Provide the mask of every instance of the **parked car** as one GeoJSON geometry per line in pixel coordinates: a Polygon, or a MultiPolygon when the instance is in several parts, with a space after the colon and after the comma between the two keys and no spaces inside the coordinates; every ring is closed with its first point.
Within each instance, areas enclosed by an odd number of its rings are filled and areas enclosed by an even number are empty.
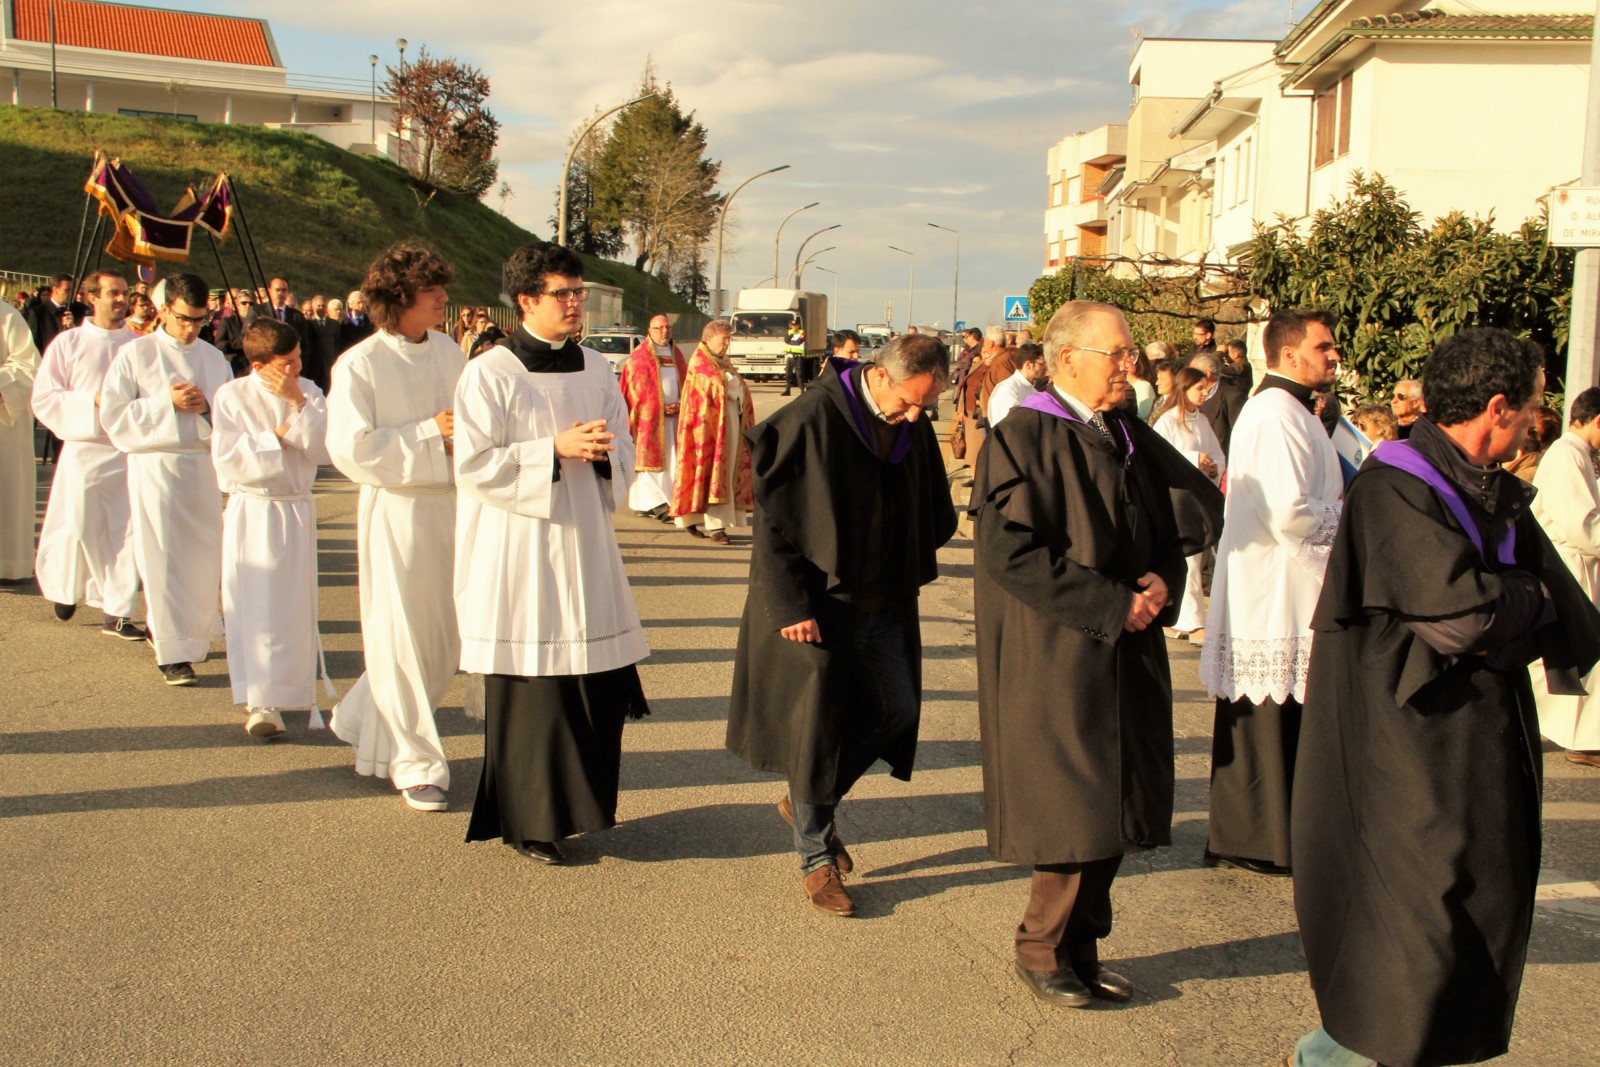
{"type": "Polygon", "coordinates": [[[580,344],[593,349],[604,355],[610,364],[613,373],[620,376],[622,366],[635,348],[645,340],[644,335],[632,327],[619,325],[598,329],[581,339],[580,344]]]}

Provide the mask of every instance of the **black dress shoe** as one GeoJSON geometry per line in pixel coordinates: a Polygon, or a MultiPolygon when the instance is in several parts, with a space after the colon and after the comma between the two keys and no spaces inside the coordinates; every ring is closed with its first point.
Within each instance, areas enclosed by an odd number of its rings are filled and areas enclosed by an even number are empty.
{"type": "Polygon", "coordinates": [[[1078,973],[1079,980],[1085,985],[1094,997],[1118,1003],[1130,1002],[1134,994],[1134,985],[1130,980],[1107,969],[1103,966],[1097,965],[1093,975],[1078,973]]]}
{"type": "Polygon", "coordinates": [[[73,617],[77,609],[77,604],[65,604],[55,603],[53,605],[55,617],[61,621],[68,621],[73,617]]]}
{"type": "Polygon", "coordinates": [[[513,846],[514,851],[520,855],[547,865],[562,865],[566,862],[564,856],[555,843],[529,840],[513,846]]]}
{"type": "Polygon", "coordinates": [[[1055,1006],[1080,1008],[1089,1006],[1093,999],[1092,993],[1068,967],[1054,971],[1038,972],[1028,970],[1019,963],[1015,967],[1016,973],[1040,1001],[1055,1006]]]}
{"type": "Polygon", "coordinates": [[[1245,872],[1277,877],[1292,877],[1292,868],[1278,865],[1269,862],[1241,857],[1233,857],[1216,854],[1207,849],[1203,855],[1203,861],[1206,866],[1238,869],[1245,872]]]}

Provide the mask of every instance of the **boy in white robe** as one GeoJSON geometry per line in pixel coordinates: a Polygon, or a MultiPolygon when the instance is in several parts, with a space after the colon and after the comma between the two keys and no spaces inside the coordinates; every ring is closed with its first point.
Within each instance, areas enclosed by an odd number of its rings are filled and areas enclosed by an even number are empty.
{"type": "Polygon", "coordinates": [[[103,381],[119,348],[139,336],[125,324],[130,291],[124,278],[113,271],[96,271],[84,284],[93,316],[76,328],[60,332],[47,348],[33,386],[34,417],[63,441],[40,534],[34,569],[42,595],[53,604],[57,619],[71,620],[80,601],[103,611],[103,633],[132,641],[143,640],[148,634],[132,621],[138,599],[138,576],[131,539],[126,455],[112,444],[102,424],[99,405],[103,381]]]}
{"type": "Polygon", "coordinates": [[[241,343],[252,372],[218,389],[213,416],[212,449],[219,485],[230,496],[224,516],[222,563],[222,603],[228,626],[227,653],[234,703],[247,707],[246,731],[257,738],[272,738],[285,732],[280,709],[310,707],[312,728],[320,727],[315,683],[320,654],[317,620],[316,506],[311,493],[318,465],[326,462],[327,402],[318,386],[300,376],[299,336],[292,326],[263,317],[247,326],[241,343]]]}
{"type": "Polygon", "coordinates": [[[41,358],[24,319],[11,305],[0,300],[0,584],[13,584],[26,580],[31,570],[34,555],[33,520],[38,465],[34,455],[33,421],[29,405],[32,383],[41,358]]]}
{"type": "Polygon", "coordinates": [[[456,501],[451,459],[454,393],[466,361],[457,344],[433,328],[443,321],[452,268],[420,244],[400,244],[374,261],[362,286],[376,332],[344,353],[334,365],[328,405],[328,450],[334,465],[360,487],[357,542],[361,618],[366,671],[334,709],[332,730],[355,749],[357,773],[389,777],[412,810],[442,811],[448,808],[449,770],[434,718],[461,656],[452,592],[456,501]]]}
{"type": "Polygon", "coordinates": [[[220,634],[221,499],[211,455],[211,406],[218,388],[234,379],[231,365],[219,350],[199,338],[199,331],[209,320],[207,282],[193,274],[177,274],[162,282],[162,328],[121,346],[101,388],[101,421],[113,444],[127,454],[134,552],[147,603],[147,621],[158,667],[168,686],[193,686],[197,681],[191,664],[205,660],[211,641],[220,634]]]}

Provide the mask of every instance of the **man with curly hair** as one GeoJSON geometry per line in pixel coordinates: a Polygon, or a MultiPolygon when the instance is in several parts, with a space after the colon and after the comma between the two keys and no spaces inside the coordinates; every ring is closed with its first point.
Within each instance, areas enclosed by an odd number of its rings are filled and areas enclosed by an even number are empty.
{"type": "Polygon", "coordinates": [[[435,253],[416,243],[402,243],[381,254],[369,269],[361,288],[376,332],[347,351],[334,366],[328,405],[327,447],[333,464],[360,487],[358,546],[360,603],[366,672],[333,711],[333,730],[356,749],[356,769],[359,774],[389,777],[413,810],[445,811],[450,777],[433,715],[455,673],[460,647],[452,596],[455,515],[453,395],[466,361],[457,344],[436,329],[444,317],[453,268],[435,253]]]}

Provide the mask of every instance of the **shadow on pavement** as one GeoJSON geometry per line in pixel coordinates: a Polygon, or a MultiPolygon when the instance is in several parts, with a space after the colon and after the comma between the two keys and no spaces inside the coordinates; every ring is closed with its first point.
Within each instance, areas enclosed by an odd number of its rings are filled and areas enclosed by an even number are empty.
{"type": "MultiPolygon", "coordinates": [[[[0,818],[114,810],[165,809],[190,809],[357,799],[394,792],[388,780],[359,777],[351,767],[342,765],[257,775],[211,778],[190,782],[161,785],[8,797],[0,805],[0,818]]],[[[230,726],[246,741],[250,741],[237,726],[230,726]]],[[[460,762],[452,770],[461,774],[460,762]]],[[[475,783],[476,773],[469,774],[475,783]]]]}
{"type": "Polygon", "coordinates": [[[1207,979],[1229,979],[1298,974],[1306,970],[1297,930],[1201,946],[1188,947],[1154,955],[1103,961],[1112,969],[1129,977],[1138,987],[1138,996],[1131,1006],[1136,1009],[1143,1001],[1159,1002],[1182,998],[1183,994],[1178,984],[1207,979]]]}

